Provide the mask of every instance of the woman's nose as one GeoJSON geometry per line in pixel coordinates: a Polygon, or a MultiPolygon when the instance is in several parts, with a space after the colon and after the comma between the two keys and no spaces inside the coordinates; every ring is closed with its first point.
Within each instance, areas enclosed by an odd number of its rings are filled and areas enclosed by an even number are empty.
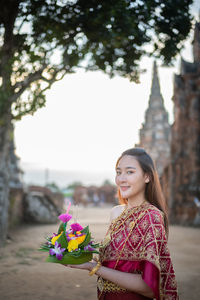
{"type": "Polygon", "coordinates": [[[122,173],[119,177],[119,179],[120,183],[125,182],[126,182],[126,174],[124,174],[122,173]]]}

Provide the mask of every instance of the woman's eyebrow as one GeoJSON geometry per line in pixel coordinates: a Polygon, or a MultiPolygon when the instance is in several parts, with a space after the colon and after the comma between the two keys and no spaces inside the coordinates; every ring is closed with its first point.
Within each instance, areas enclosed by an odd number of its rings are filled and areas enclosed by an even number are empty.
{"type": "Polygon", "coordinates": [[[136,171],[136,168],[134,167],[129,166],[125,168],[128,169],[135,169],[136,171]]]}
{"type": "MultiPolygon", "coordinates": [[[[132,169],[136,170],[136,168],[134,167],[128,166],[124,168],[127,169],[132,169]]],[[[121,170],[121,168],[119,167],[117,167],[116,170],[121,170]]]]}

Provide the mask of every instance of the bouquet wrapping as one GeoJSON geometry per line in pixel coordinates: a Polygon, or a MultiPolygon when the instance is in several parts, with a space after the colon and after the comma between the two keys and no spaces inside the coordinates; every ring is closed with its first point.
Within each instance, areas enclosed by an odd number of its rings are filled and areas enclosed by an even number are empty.
{"type": "Polygon", "coordinates": [[[49,252],[49,256],[46,259],[47,262],[57,263],[64,264],[81,264],[89,261],[93,258],[93,253],[99,253],[97,250],[100,244],[96,244],[92,238],[89,229],[89,225],[84,228],[78,223],[72,223],[67,230],[67,224],[72,217],[70,214],[68,214],[71,203],[70,203],[65,214],[60,215],[59,218],[62,221],[58,229],[58,232],[53,234],[51,237],[46,237],[46,242],[42,244],[39,250],[42,251],[49,252]]]}

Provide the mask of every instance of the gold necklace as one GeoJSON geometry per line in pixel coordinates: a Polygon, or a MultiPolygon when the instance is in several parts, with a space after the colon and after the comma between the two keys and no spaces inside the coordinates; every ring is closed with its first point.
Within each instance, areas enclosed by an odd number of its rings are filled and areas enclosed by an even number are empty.
{"type": "Polygon", "coordinates": [[[121,227],[130,216],[131,214],[138,212],[138,209],[139,211],[145,202],[146,204],[146,200],[144,200],[139,206],[131,207],[133,208],[128,208],[128,207],[124,209],[124,211],[114,220],[113,221],[113,225],[111,222],[111,230],[109,230],[113,233],[117,233],[119,228],[120,227],[121,227]],[[127,216],[122,223],[121,221],[120,223],[117,227],[116,229],[116,226],[118,222],[122,217],[124,213],[125,215],[127,211],[129,211],[130,209],[130,214],[129,212],[127,216]]]}

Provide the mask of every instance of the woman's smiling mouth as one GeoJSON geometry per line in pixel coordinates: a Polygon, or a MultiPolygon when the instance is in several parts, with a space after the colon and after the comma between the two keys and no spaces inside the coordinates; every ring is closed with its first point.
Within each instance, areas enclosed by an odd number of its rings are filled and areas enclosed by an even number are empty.
{"type": "Polygon", "coordinates": [[[120,188],[122,191],[126,191],[129,187],[130,186],[120,186],[120,188]]]}

